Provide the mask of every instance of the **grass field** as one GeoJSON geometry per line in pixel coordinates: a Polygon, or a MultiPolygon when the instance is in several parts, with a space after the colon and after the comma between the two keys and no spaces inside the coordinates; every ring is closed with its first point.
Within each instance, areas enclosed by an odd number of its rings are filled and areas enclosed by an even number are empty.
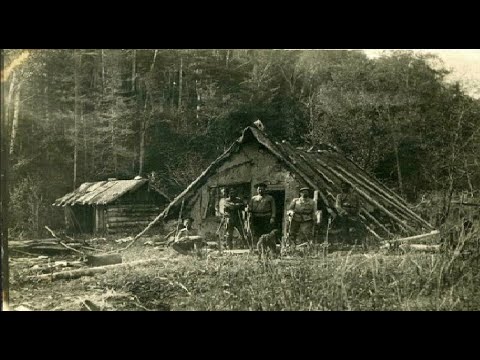
{"type": "MultiPolygon", "coordinates": [[[[22,267],[22,262],[13,258],[11,268],[11,308],[22,306],[34,310],[278,310],[452,310],[480,310],[480,268],[478,247],[464,254],[452,251],[432,254],[424,253],[404,253],[396,251],[372,250],[365,252],[358,250],[330,252],[327,257],[313,252],[282,259],[260,260],[254,255],[221,255],[215,252],[198,256],[183,256],[168,249],[143,245],[149,238],[139,240],[136,244],[122,254],[124,262],[151,258],[165,259],[153,264],[127,269],[112,269],[106,273],[69,280],[32,280],[25,277],[39,272],[28,265],[22,267]]],[[[109,242],[103,245],[103,251],[125,246],[109,242]]],[[[55,259],[75,261],[75,255],[55,259]]],[[[467,240],[472,241],[478,233],[467,240]]]]}

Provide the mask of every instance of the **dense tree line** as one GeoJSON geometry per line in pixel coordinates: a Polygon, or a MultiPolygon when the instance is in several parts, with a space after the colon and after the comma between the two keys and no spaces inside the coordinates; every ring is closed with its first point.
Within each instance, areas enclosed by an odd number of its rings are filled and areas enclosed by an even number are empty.
{"type": "MultiPolygon", "coordinates": [[[[480,102],[465,94],[459,85],[445,83],[445,77],[448,73],[434,57],[410,52],[393,52],[373,60],[360,51],[194,50],[117,50],[83,49],[79,50],[30,50],[24,61],[5,76],[4,117],[8,128],[10,160],[11,229],[37,235],[44,225],[61,221],[58,211],[50,206],[54,199],[72,190],[83,182],[103,180],[111,177],[132,179],[135,175],[150,176],[159,188],[173,196],[183,189],[240,134],[240,130],[260,118],[273,136],[301,145],[328,143],[335,146],[379,179],[412,201],[425,191],[441,191],[446,197],[457,189],[474,191],[479,185],[480,102]]],[[[6,65],[26,51],[10,50],[5,52],[6,65]]]]}

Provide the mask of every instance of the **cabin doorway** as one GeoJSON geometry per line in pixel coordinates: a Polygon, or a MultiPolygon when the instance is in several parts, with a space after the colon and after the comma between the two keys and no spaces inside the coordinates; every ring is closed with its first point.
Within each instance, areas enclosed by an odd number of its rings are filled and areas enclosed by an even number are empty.
{"type": "Polygon", "coordinates": [[[276,216],[274,225],[274,229],[278,229],[280,232],[282,238],[283,236],[284,223],[285,205],[285,190],[269,190],[268,193],[274,198],[276,209],[276,216]]]}

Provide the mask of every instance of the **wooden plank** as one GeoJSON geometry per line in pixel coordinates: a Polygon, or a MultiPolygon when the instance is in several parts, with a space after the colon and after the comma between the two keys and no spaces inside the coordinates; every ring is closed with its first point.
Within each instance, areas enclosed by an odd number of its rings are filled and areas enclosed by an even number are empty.
{"type": "MultiPolygon", "coordinates": [[[[365,199],[381,210],[396,222],[398,226],[404,230],[408,230],[414,233],[417,231],[410,226],[404,221],[387,209],[376,200],[371,197],[362,190],[357,187],[356,191],[365,199]]],[[[353,186],[352,182],[344,176],[337,171],[333,169],[332,170],[339,178],[353,186]]]]}
{"type": "Polygon", "coordinates": [[[436,245],[418,244],[403,244],[399,246],[401,247],[400,248],[405,251],[414,251],[433,252],[439,252],[440,250],[440,245],[436,245]]]}
{"type": "Polygon", "coordinates": [[[382,224],[372,215],[366,210],[362,208],[361,211],[364,215],[383,230],[388,234],[386,235],[393,237],[393,235],[389,230],[388,228],[387,228],[382,224]]]}
{"type": "Polygon", "coordinates": [[[392,240],[388,240],[388,242],[406,242],[419,240],[424,239],[435,236],[440,234],[440,231],[436,230],[433,231],[429,233],[413,236],[397,239],[392,240]]]}
{"type": "Polygon", "coordinates": [[[234,250],[224,250],[221,252],[229,254],[240,255],[250,253],[250,250],[248,249],[238,249],[234,250]]]}
{"type": "Polygon", "coordinates": [[[367,179],[363,178],[363,181],[354,176],[344,169],[337,165],[336,168],[351,178],[360,183],[371,191],[375,193],[386,200],[402,213],[408,214],[412,219],[418,221],[429,229],[434,229],[429,223],[414,212],[406,205],[402,204],[396,197],[392,196],[386,192],[378,186],[367,179]]]}

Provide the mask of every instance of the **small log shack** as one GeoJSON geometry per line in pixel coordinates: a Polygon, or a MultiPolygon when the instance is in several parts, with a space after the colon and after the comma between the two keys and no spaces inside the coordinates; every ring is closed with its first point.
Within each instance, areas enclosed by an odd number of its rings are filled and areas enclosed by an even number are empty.
{"type": "Polygon", "coordinates": [[[138,176],[132,180],[118,180],[111,177],[108,181],[88,182],[82,184],[72,192],[65,195],[54,202],[54,206],[63,207],[65,211],[65,220],[67,231],[78,233],[103,233],[130,232],[146,226],[151,220],[155,218],[169,200],[167,196],[150,186],[149,180],[138,176]]]}

